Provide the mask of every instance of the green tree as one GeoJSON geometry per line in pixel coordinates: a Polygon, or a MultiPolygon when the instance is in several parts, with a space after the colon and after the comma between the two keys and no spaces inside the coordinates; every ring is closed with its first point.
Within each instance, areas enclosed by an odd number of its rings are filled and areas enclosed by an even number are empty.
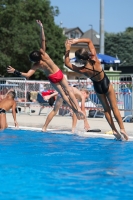
{"type": "MultiPolygon", "coordinates": [[[[37,19],[41,20],[44,26],[44,31],[45,29],[47,51],[50,56],[57,65],[61,68],[63,68],[63,64],[64,46],[65,37],[62,33],[62,29],[54,23],[54,16],[56,16],[60,13],[58,7],[52,7],[49,0],[8,0],[0,0],[0,19],[1,23],[0,30],[0,39],[1,43],[0,48],[0,74],[8,76],[6,72],[6,66],[11,65],[21,71],[25,71],[29,70],[31,66],[31,62],[29,60],[28,56],[31,51],[35,50],[40,48],[40,31],[37,25],[35,20],[37,19]]],[[[45,77],[44,72],[36,71],[35,75],[32,76],[33,79],[41,79],[45,77]]]]}
{"type": "Polygon", "coordinates": [[[127,30],[121,33],[105,33],[105,54],[116,57],[116,56],[122,61],[120,62],[127,61],[124,64],[124,65],[133,66],[133,34],[133,28],[130,27],[126,29],[127,30]]]}
{"type": "Polygon", "coordinates": [[[128,33],[133,33],[133,27],[130,27],[126,28],[125,32],[128,33]]]}

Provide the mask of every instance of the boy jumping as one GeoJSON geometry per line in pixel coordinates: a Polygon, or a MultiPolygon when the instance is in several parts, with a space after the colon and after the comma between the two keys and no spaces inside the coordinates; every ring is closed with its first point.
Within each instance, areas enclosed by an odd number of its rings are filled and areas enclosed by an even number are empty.
{"type": "Polygon", "coordinates": [[[21,72],[20,72],[16,70],[10,66],[7,68],[8,73],[13,73],[17,75],[18,76],[24,76],[28,78],[34,74],[37,69],[44,71],[51,84],[56,91],[58,91],[64,100],[74,112],[79,120],[82,119],[86,118],[85,117],[80,108],[73,93],[73,92],[69,86],[67,81],[62,72],[59,68],[53,61],[50,57],[46,52],[45,37],[43,26],[40,20],[36,20],[37,24],[40,26],[41,30],[41,40],[42,48],[38,51],[34,51],[30,53],[29,57],[32,63],[33,61],[34,63],[32,67],[27,73],[21,72]]]}

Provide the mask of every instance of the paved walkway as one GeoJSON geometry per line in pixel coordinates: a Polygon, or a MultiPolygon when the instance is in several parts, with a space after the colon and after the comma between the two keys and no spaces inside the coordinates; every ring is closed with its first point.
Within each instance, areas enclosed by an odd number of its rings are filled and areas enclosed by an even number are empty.
{"type": "MultiPolygon", "coordinates": [[[[17,120],[19,124],[19,126],[33,127],[42,128],[46,118],[46,114],[44,115],[39,115],[41,116],[34,114],[31,115],[27,114],[17,114],[17,120]]],[[[72,120],[70,116],[55,116],[51,122],[48,127],[48,129],[52,129],[65,130],[71,131],[71,128],[72,120]]],[[[111,130],[105,118],[88,118],[88,121],[91,127],[91,129],[101,129],[101,133],[103,134],[106,132],[111,130]]],[[[124,123],[125,128],[128,134],[128,135],[133,136],[133,123],[124,123]]],[[[81,130],[79,131],[84,131],[83,120],[78,120],[76,131],[81,130]]],[[[8,125],[10,125],[14,126],[13,118],[11,113],[7,113],[7,119],[8,125]]],[[[118,129],[119,131],[119,128],[116,122],[115,121],[116,126],[118,129]]]]}

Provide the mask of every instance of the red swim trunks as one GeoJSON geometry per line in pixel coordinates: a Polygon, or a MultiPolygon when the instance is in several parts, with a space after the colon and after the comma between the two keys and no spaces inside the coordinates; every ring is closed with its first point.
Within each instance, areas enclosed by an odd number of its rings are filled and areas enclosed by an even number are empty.
{"type": "Polygon", "coordinates": [[[53,82],[51,83],[56,83],[60,82],[63,78],[63,74],[61,70],[57,71],[57,72],[53,74],[48,76],[49,81],[53,82]]]}
{"type": "Polygon", "coordinates": [[[55,90],[49,90],[45,91],[41,92],[41,93],[43,97],[51,94],[55,92],[55,90]]]}

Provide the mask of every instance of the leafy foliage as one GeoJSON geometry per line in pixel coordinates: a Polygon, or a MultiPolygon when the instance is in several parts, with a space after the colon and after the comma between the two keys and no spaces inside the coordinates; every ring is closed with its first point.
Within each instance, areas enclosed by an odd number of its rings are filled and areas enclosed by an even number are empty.
{"type": "Polygon", "coordinates": [[[123,62],[125,61],[124,65],[131,66],[133,65],[133,33],[133,29],[132,27],[128,27],[125,32],[115,34],[113,33],[105,33],[105,54],[116,57],[116,56],[123,62]]]}
{"type": "MultiPolygon", "coordinates": [[[[46,39],[47,52],[56,64],[61,68],[63,68],[63,57],[65,48],[64,47],[65,37],[62,33],[62,29],[54,23],[54,16],[57,16],[59,13],[58,7],[52,7],[49,0],[0,0],[0,19],[1,23],[0,30],[0,39],[1,43],[0,48],[0,74],[8,76],[6,72],[6,66],[10,65],[19,70],[24,72],[28,71],[31,67],[31,63],[29,60],[28,56],[31,51],[36,50],[40,48],[40,31],[37,25],[35,20],[38,19],[42,21],[44,28],[46,39]]],[[[41,79],[46,76],[42,72],[38,71],[31,77],[34,79],[41,79]]]]}

